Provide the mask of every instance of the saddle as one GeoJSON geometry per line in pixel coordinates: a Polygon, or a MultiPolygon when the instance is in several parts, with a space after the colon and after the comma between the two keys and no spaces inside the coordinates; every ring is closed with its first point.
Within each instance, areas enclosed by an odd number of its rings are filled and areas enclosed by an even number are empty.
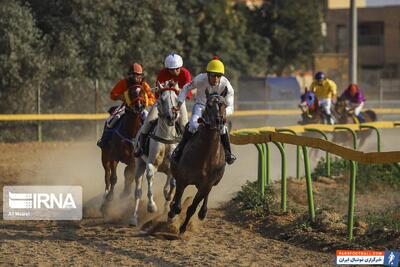
{"type": "Polygon", "coordinates": [[[108,118],[106,122],[107,128],[114,128],[120,120],[120,119],[125,113],[125,105],[121,105],[123,106],[115,106],[111,107],[108,111],[110,113],[110,117],[108,118]]]}
{"type": "MultiPolygon", "coordinates": [[[[150,129],[149,133],[146,137],[143,150],[144,155],[148,156],[149,154],[149,152],[150,138],[155,135],[155,129],[158,122],[158,118],[150,122],[150,129]]],[[[175,127],[177,134],[179,137],[180,139],[182,136],[182,131],[179,125],[178,121],[176,121],[175,126],[175,127]]]]}

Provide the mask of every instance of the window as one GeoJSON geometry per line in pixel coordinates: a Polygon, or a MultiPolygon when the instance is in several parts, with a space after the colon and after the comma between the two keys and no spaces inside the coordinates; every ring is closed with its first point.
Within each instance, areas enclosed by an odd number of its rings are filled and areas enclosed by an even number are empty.
{"type": "Polygon", "coordinates": [[[381,22],[365,22],[359,23],[358,28],[358,42],[359,46],[381,46],[383,45],[384,33],[384,23],[380,21],[381,22]]]}

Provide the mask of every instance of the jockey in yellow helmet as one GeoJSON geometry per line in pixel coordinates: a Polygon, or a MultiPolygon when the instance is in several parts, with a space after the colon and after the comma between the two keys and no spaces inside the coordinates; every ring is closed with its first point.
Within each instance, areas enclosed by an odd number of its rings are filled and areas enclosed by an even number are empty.
{"type": "MultiPolygon", "coordinates": [[[[184,86],[178,97],[178,105],[173,108],[177,111],[184,102],[187,94],[193,89],[197,89],[197,93],[195,99],[195,104],[192,110],[192,114],[190,119],[188,128],[186,128],[181,141],[171,156],[176,160],[179,160],[184,147],[187,142],[190,138],[196,132],[199,125],[198,120],[201,117],[207,101],[206,94],[206,88],[210,94],[215,93],[222,94],[224,97],[227,104],[226,111],[226,115],[231,115],[234,111],[234,91],[228,79],[224,75],[225,72],[223,63],[216,56],[207,64],[206,73],[201,73],[195,77],[192,81],[184,86]]],[[[221,141],[224,147],[226,158],[226,163],[231,164],[237,159],[231,152],[228,130],[226,124],[221,133],[221,141]]]]}

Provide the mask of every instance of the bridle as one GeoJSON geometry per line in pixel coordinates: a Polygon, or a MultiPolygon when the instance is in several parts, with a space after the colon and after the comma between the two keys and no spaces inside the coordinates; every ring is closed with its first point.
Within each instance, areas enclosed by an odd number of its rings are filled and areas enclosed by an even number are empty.
{"type": "Polygon", "coordinates": [[[203,121],[202,123],[208,128],[214,130],[222,130],[222,129],[226,123],[225,114],[221,114],[220,109],[221,111],[221,107],[225,107],[227,106],[226,102],[224,98],[218,94],[210,94],[207,100],[206,106],[202,116],[203,121]],[[218,106],[218,111],[215,115],[211,113],[210,108],[210,103],[213,103],[213,106],[216,105],[218,106]],[[216,120],[212,120],[214,115],[215,119],[216,120]]]}
{"type": "MultiPolygon", "coordinates": [[[[179,95],[180,90],[176,88],[168,87],[164,88],[161,88],[159,89],[160,95],[159,99],[161,99],[162,93],[164,92],[171,91],[175,92],[176,95],[179,95]]],[[[167,118],[169,114],[165,114],[161,109],[161,105],[157,105],[158,110],[158,114],[159,118],[164,119],[166,119],[167,118]]],[[[178,114],[177,112],[173,112],[173,116],[171,119],[175,120],[177,118],[178,114]]],[[[171,103],[173,102],[172,99],[172,94],[169,95],[171,103]]],[[[158,100],[159,101],[161,102],[161,100],[158,100]]]]}

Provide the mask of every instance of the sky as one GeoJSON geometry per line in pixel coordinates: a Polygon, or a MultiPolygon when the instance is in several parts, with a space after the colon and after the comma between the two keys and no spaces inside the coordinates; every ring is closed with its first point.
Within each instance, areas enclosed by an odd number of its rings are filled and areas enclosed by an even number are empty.
{"type": "Polygon", "coordinates": [[[379,6],[396,5],[400,5],[400,0],[366,0],[367,7],[368,6],[379,6]]]}

